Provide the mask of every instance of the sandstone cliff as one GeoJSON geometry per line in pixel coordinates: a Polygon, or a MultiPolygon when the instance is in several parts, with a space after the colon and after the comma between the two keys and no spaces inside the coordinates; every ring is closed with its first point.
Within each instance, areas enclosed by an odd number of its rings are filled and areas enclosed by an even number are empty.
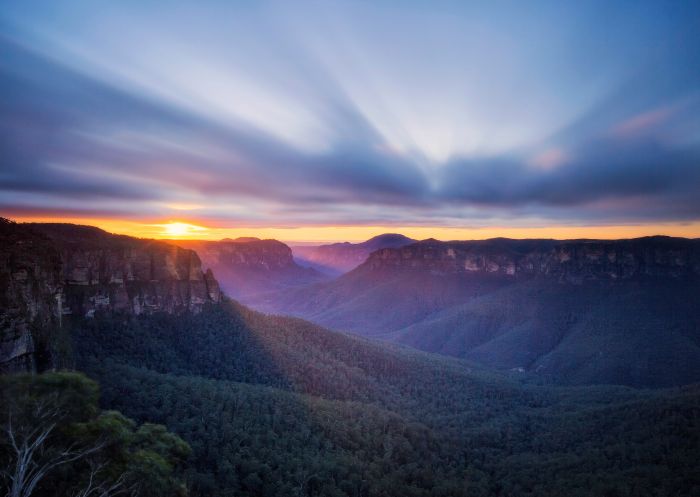
{"type": "Polygon", "coordinates": [[[290,248],[285,244],[276,240],[264,240],[252,237],[243,237],[236,239],[225,239],[218,241],[183,240],[171,242],[183,247],[195,250],[206,267],[212,267],[217,265],[255,267],[267,270],[284,269],[295,265],[290,248]]]}
{"type": "Polygon", "coordinates": [[[227,294],[245,303],[249,303],[250,296],[304,285],[322,280],[324,276],[315,270],[299,266],[293,259],[290,247],[283,243],[272,239],[263,240],[251,237],[234,239],[224,239],[220,241],[207,241],[189,240],[173,241],[172,243],[196,251],[202,261],[203,266],[214,271],[220,284],[227,294]]]}
{"type": "Polygon", "coordinates": [[[38,364],[46,360],[45,354],[36,354],[37,350],[46,350],[47,331],[60,325],[62,294],[61,262],[57,252],[47,238],[23,226],[0,219],[0,372],[35,370],[38,364]]]}
{"type": "Polygon", "coordinates": [[[68,316],[92,317],[97,311],[134,313],[200,311],[206,303],[219,301],[221,296],[218,284],[211,271],[203,272],[197,253],[163,242],[113,235],[93,227],[58,224],[17,224],[1,220],[0,274],[3,296],[0,311],[0,370],[26,370],[41,369],[53,366],[52,347],[63,320],[68,316]]]}
{"type": "Polygon", "coordinates": [[[59,253],[62,264],[62,276],[66,289],[66,312],[76,312],[88,315],[99,309],[139,313],[156,311],[177,312],[186,310],[199,311],[205,303],[220,300],[219,286],[211,271],[203,272],[200,260],[195,252],[164,242],[110,234],[94,227],[62,224],[33,224],[31,228],[44,234],[51,240],[59,253]]]}
{"type": "Polygon", "coordinates": [[[518,240],[498,239],[479,241],[440,242],[435,240],[428,240],[396,249],[383,249],[372,253],[362,269],[374,271],[385,269],[407,269],[449,274],[461,273],[465,274],[476,273],[500,275],[517,278],[537,276],[553,278],[574,283],[586,280],[619,280],[642,276],[651,276],[680,278],[700,275],[700,241],[659,236],[627,240],[518,240]]]}
{"type": "Polygon", "coordinates": [[[331,328],[389,340],[430,352],[465,358],[489,367],[527,371],[548,380],[569,384],[613,383],[626,385],[663,387],[700,381],[700,240],[654,237],[629,240],[494,240],[455,242],[424,241],[400,248],[375,251],[364,264],[334,280],[270,296],[258,306],[266,312],[294,315],[331,328]]]}

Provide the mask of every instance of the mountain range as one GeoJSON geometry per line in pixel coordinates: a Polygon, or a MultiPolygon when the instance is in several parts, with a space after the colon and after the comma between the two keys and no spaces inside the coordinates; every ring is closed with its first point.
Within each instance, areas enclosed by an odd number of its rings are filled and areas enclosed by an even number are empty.
{"type": "Polygon", "coordinates": [[[470,359],[490,367],[534,372],[542,377],[569,384],[614,383],[641,386],[664,386],[700,382],[700,241],[665,237],[653,237],[628,240],[517,240],[501,239],[461,242],[424,241],[397,248],[376,250],[362,265],[336,279],[287,292],[268,295],[253,306],[267,312],[296,315],[328,327],[406,344],[424,350],[470,359]]]}
{"type": "MultiPolygon", "coordinates": [[[[118,236],[86,226],[12,223],[0,220],[0,363],[5,373],[73,368],[100,382],[100,407],[112,413],[115,408],[139,423],[161,423],[184,440],[193,452],[180,476],[192,495],[385,497],[486,496],[692,495],[700,486],[700,392],[696,386],[652,390],[613,386],[566,387],[544,384],[535,372],[499,371],[471,361],[422,352],[410,347],[337,332],[297,318],[260,314],[222,295],[212,270],[203,270],[198,253],[172,243],[118,236]]],[[[483,294],[493,306],[499,293],[511,290],[543,305],[575,288],[599,288],[601,299],[579,303],[579,293],[558,305],[621,305],[606,289],[621,283],[645,294],[647,284],[656,289],[661,303],[638,318],[642,321],[683,296],[689,308],[698,308],[694,284],[698,269],[696,241],[656,238],[621,242],[498,241],[445,243],[430,241],[374,252],[362,266],[333,282],[310,285],[304,291],[327,285],[365,285],[369,273],[385,294],[411,282],[424,282],[410,291],[415,298],[442,287],[445,293],[427,304],[418,299],[402,301],[409,292],[395,294],[396,316],[415,307],[451,302],[458,288],[471,304],[483,294]]],[[[502,298],[506,325],[517,320],[522,300],[502,298]]],[[[667,328],[668,335],[690,333],[692,328],[676,329],[675,320],[667,328]]],[[[608,340],[608,328],[598,330],[601,340],[608,340]]],[[[526,311],[525,323],[540,311],[526,311]]],[[[640,345],[630,339],[630,347],[638,354],[640,345]]],[[[401,338],[411,335],[398,325],[401,338]]]]}
{"type": "Polygon", "coordinates": [[[221,300],[220,285],[228,295],[265,312],[298,316],[328,327],[406,345],[422,350],[465,359],[486,367],[532,374],[544,381],[576,385],[613,383],[641,387],[663,387],[700,382],[700,241],[662,237],[612,241],[590,240],[516,240],[500,239],[466,242],[441,242],[430,240],[374,251],[361,266],[335,279],[295,264],[289,247],[275,240],[244,239],[213,242],[193,241],[160,242],[113,235],[92,227],[56,224],[19,224],[3,222],[4,285],[0,367],[9,370],[53,363],[63,339],[48,339],[49,331],[69,315],[90,316],[101,310],[141,313],[199,311],[207,304],[221,300]]]}
{"type": "Polygon", "coordinates": [[[294,258],[302,265],[316,269],[331,276],[337,276],[355,268],[364,262],[372,252],[386,248],[399,248],[417,241],[399,234],[388,233],[376,236],[366,241],[359,243],[342,242],[317,246],[299,245],[293,247],[294,258]]]}

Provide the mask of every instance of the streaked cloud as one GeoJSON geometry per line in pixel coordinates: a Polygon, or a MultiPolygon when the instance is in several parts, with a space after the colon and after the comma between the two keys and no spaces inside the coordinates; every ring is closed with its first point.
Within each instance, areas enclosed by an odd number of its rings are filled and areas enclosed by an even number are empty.
{"type": "Polygon", "coordinates": [[[700,220],[700,10],[695,3],[588,4],[566,9],[553,5],[441,3],[324,3],[181,3],[175,9],[156,2],[22,2],[5,2],[0,13],[0,132],[0,211],[16,213],[61,212],[75,216],[108,216],[152,220],[192,215],[191,224],[277,226],[357,225],[526,226],[543,223],[584,224],[687,222],[700,220]]]}

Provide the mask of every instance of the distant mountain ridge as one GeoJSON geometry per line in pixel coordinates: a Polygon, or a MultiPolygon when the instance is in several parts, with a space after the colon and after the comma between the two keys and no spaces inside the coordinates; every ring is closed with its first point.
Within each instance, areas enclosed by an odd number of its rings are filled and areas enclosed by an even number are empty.
{"type": "Polygon", "coordinates": [[[339,275],[355,268],[364,262],[371,253],[380,249],[399,248],[417,241],[400,234],[388,233],[376,236],[364,242],[358,243],[345,242],[316,246],[295,246],[293,249],[295,257],[301,264],[316,268],[331,275],[339,275]]]}
{"type": "Polygon", "coordinates": [[[660,386],[700,381],[700,240],[663,237],[649,237],[629,240],[518,240],[500,239],[458,242],[423,241],[395,249],[381,249],[372,253],[364,264],[335,280],[268,297],[256,306],[265,311],[299,316],[329,327],[400,342],[424,350],[468,358],[496,368],[530,370],[564,383],[618,383],[639,386],[660,386]]]}
{"type": "Polygon", "coordinates": [[[246,302],[249,296],[261,293],[282,290],[321,281],[327,278],[313,269],[299,266],[293,259],[290,247],[279,241],[272,239],[263,240],[253,237],[243,237],[235,239],[223,239],[219,241],[184,240],[173,241],[174,244],[196,251],[202,261],[204,267],[213,271],[223,290],[231,297],[246,302]]]}
{"type": "Polygon", "coordinates": [[[432,239],[425,240],[399,249],[382,249],[373,253],[364,265],[371,270],[387,268],[431,270],[448,273],[489,273],[520,277],[536,276],[563,279],[574,282],[590,279],[623,279],[639,276],[695,277],[700,275],[700,242],[696,240],[657,236],[626,240],[514,240],[501,238],[478,241],[464,241],[442,242],[432,239]]]}

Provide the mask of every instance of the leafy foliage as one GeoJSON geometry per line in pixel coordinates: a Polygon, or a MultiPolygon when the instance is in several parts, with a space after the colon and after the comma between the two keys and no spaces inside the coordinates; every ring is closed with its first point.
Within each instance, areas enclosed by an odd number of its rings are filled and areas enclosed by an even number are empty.
{"type": "Polygon", "coordinates": [[[0,414],[3,430],[0,434],[0,459],[4,468],[2,484],[7,488],[7,495],[21,497],[49,495],[54,496],[103,496],[132,494],[147,497],[186,495],[186,486],[176,475],[191,451],[189,445],[160,425],[144,424],[140,426],[117,411],[101,411],[98,407],[98,388],[96,383],[77,373],[48,373],[41,375],[13,375],[0,377],[0,396],[3,408],[0,414]]]}
{"type": "Polygon", "coordinates": [[[620,387],[557,388],[535,384],[484,371],[466,363],[328,331],[301,320],[261,315],[229,301],[198,314],[140,316],[99,315],[93,320],[73,322],[76,365],[102,382],[104,407],[116,408],[139,420],[151,420],[165,425],[192,445],[193,457],[185,474],[193,495],[278,496],[301,495],[338,496],[428,496],[689,495],[700,494],[700,391],[696,386],[673,390],[643,391],[620,387]]]}

